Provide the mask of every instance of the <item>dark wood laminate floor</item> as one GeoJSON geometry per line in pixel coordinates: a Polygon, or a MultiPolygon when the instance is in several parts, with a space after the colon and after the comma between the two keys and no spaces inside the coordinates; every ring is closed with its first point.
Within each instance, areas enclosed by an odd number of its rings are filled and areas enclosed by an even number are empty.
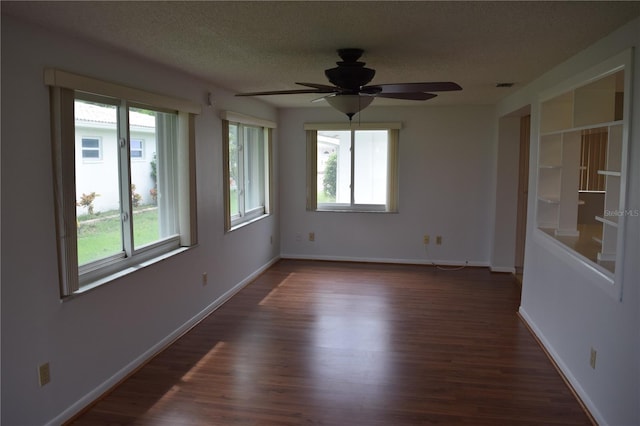
{"type": "Polygon", "coordinates": [[[77,419],[73,425],[381,425],[590,425],[590,420],[518,316],[519,288],[512,276],[475,268],[449,272],[426,266],[361,264],[282,260],[77,419]]]}

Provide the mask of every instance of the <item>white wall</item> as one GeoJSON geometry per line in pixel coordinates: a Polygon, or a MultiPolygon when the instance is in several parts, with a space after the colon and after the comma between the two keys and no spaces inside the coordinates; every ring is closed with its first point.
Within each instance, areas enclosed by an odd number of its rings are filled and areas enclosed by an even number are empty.
{"type": "Polygon", "coordinates": [[[501,117],[498,123],[498,141],[496,175],[496,203],[494,219],[494,237],[491,256],[491,270],[498,272],[515,272],[515,254],[517,209],[519,166],[520,130],[520,115],[516,114],[511,116],[501,117]]]}
{"type": "Polygon", "coordinates": [[[438,262],[444,264],[461,264],[488,265],[491,252],[494,201],[495,157],[495,139],[494,108],[490,106],[442,107],[370,107],[354,118],[354,122],[403,122],[399,138],[399,210],[398,214],[365,213],[309,212],[305,210],[305,135],[303,124],[309,122],[348,122],[347,117],[335,110],[323,108],[285,109],[279,115],[281,178],[280,183],[282,232],[282,257],[297,257],[370,261],[375,260],[414,263],[438,262]],[[425,249],[423,234],[431,234],[431,242],[425,249]],[[442,246],[435,245],[435,235],[443,236],[442,246]],[[315,232],[315,242],[308,241],[308,232],[315,232]]]}
{"type": "MultiPolygon", "coordinates": [[[[640,217],[629,217],[627,223],[624,254],[621,262],[623,297],[621,302],[602,290],[603,281],[586,266],[541,236],[535,228],[535,220],[528,221],[523,290],[520,312],[535,331],[600,424],[619,425],[640,425],[640,322],[639,318],[640,298],[640,217]],[[589,367],[590,350],[593,346],[597,351],[596,369],[589,367]]],[[[528,218],[535,218],[536,166],[538,143],[538,118],[537,95],[590,68],[630,47],[640,45],[640,20],[636,19],[569,60],[558,66],[498,105],[498,117],[532,103],[531,157],[528,218]]],[[[631,96],[634,105],[631,120],[627,209],[640,209],[640,90],[640,58],[636,50],[633,78],[635,82],[631,96]]]]}
{"type": "MultiPolygon", "coordinates": [[[[20,23],[2,15],[2,192],[2,371],[2,425],[59,424],[105,390],[203,314],[223,295],[277,258],[279,253],[279,219],[277,214],[224,235],[221,123],[218,117],[219,109],[228,109],[276,122],[276,111],[255,100],[237,98],[189,75],[20,23]],[[213,109],[203,105],[202,113],[196,120],[198,245],[184,253],[138,271],[71,300],[60,302],[58,289],[51,160],[48,89],[43,82],[43,67],[53,67],[196,102],[204,102],[207,91],[212,91],[216,105],[213,109]],[[37,365],[50,362],[52,382],[42,388],[38,386],[37,365]],[[201,285],[202,272],[208,272],[208,286],[201,285]]],[[[276,130],[276,175],[277,179],[277,134],[276,130]]]]}

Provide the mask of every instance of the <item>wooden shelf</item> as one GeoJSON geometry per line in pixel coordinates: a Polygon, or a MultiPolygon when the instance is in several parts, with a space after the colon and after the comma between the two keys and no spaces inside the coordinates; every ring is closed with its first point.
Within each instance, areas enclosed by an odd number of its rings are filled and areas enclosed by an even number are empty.
{"type": "Polygon", "coordinates": [[[609,176],[619,177],[621,176],[621,172],[617,171],[602,170],[598,170],[598,172],[596,172],[600,175],[609,176]]]}
{"type": "MultiPolygon", "coordinates": [[[[538,196],[538,200],[545,203],[552,204],[559,204],[561,201],[559,197],[547,196],[538,196]]],[[[577,204],[580,205],[585,205],[584,201],[578,199],[577,204]]]]}
{"type": "Polygon", "coordinates": [[[543,137],[550,137],[556,135],[561,135],[569,131],[586,131],[595,129],[603,127],[608,127],[621,126],[623,123],[623,121],[617,120],[615,121],[597,122],[597,123],[580,126],[563,128],[563,129],[547,132],[541,133],[540,136],[543,137]]]}
{"type": "Polygon", "coordinates": [[[540,167],[538,168],[543,169],[561,169],[562,167],[562,165],[554,165],[542,164],[538,166],[540,167]]]}
{"type": "Polygon", "coordinates": [[[538,200],[549,204],[558,204],[560,203],[560,199],[559,197],[545,196],[538,196],[538,200]]]}
{"type": "Polygon", "coordinates": [[[611,220],[609,217],[605,218],[600,216],[594,216],[597,221],[602,223],[606,225],[612,226],[617,228],[618,226],[617,217],[613,216],[611,216],[611,220]]]}

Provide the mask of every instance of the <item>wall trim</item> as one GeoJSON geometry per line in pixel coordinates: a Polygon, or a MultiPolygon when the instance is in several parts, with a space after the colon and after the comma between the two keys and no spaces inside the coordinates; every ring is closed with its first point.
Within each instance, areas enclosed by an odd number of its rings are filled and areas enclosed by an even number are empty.
{"type": "Polygon", "coordinates": [[[287,254],[281,254],[281,259],[308,260],[335,261],[342,262],[386,263],[393,264],[425,265],[438,266],[458,266],[481,267],[489,267],[489,263],[482,261],[449,260],[433,259],[405,259],[383,258],[371,258],[344,256],[307,255],[287,254]]]}
{"type": "Polygon", "coordinates": [[[516,271],[514,267],[505,267],[493,266],[488,267],[490,268],[491,272],[502,273],[509,273],[514,274],[517,272],[516,271]]]}
{"type": "Polygon", "coordinates": [[[186,322],[121,369],[108,379],[78,400],[53,419],[46,423],[47,426],[54,426],[69,423],[91,407],[114,388],[136,372],[198,324],[219,308],[241,290],[278,261],[281,256],[276,256],[231,288],[186,322]]]}
{"type": "Polygon", "coordinates": [[[518,315],[543,350],[562,378],[576,398],[594,425],[602,425],[607,424],[604,418],[588,395],[578,381],[547,339],[531,318],[521,305],[518,311],[518,315]]]}

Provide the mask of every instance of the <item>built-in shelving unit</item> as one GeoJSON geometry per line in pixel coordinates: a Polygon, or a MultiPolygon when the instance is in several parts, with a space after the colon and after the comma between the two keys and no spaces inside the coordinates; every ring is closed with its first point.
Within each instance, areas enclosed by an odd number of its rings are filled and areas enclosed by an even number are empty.
{"type": "Polygon", "coordinates": [[[581,203],[579,195],[582,144],[584,135],[590,132],[605,132],[607,137],[606,168],[597,172],[605,178],[605,198],[604,211],[595,217],[594,223],[602,225],[602,232],[588,238],[592,245],[597,244],[597,252],[591,259],[611,272],[615,271],[615,264],[618,230],[618,215],[621,210],[621,178],[622,174],[624,114],[622,108],[624,96],[624,70],[619,70],[542,102],[540,112],[540,132],[538,162],[537,209],[537,226],[546,233],[571,246],[580,253],[580,247],[589,245],[580,243],[581,234],[578,213],[581,203]]]}
{"type": "Polygon", "coordinates": [[[601,249],[598,255],[598,261],[605,261],[610,262],[615,261],[616,254],[618,227],[618,213],[621,209],[620,202],[622,143],[622,124],[617,124],[609,127],[609,135],[607,151],[607,170],[598,170],[598,174],[605,175],[605,196],[604,211],[602,216],[596,216],[596,220],[603,223],[603,229],[601,243],[601,249]]]}

